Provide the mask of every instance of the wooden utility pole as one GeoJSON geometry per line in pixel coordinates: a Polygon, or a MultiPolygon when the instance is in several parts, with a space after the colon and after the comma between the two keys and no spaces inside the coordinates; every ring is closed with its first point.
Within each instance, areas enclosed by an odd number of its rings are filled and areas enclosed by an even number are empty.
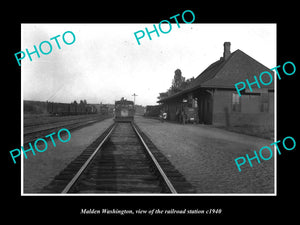
{"type": "Polygon", "coordinates": [[[135,105],[135,97],[137,96],[139,96],[134,93],[132,96],[134,96],[134,107],[135,105]]]}

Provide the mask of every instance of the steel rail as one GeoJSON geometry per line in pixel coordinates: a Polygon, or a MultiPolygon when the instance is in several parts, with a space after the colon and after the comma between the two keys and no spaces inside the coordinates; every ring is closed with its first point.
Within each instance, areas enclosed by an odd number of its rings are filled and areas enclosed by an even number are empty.
{"type": "Polygon", "coordinates": [[[164,182],[169,190],[172,194],[177,194],[177,192],[176,190],[169,179],[168,178],[163,170],[154,156],[150,150],[140,134],[133,123],[131,123],[134,130],[138,136],[145,148],[152,161],[155,165],[157,169],[158,170],[160,175],[163,179],[164,182]]]}
{"type": "MultiPolygon", "coordinates": [[[[90,120],[86,121],[81,121],[73,123],[66,123],[61,125],[48,128],[34,131],[25,133],[24,131],[24,135],[26,136],[31,135],[38,133],[42,133],[48,131],[46,132],[56,129],[58,129],[65,126],[83,125],[87,125],[94,122],[99,121],[97,120],[90,120]]],[[[44,126],[42,125],[37,125],[37,127],[40,126],[44,126]]],[[[46,123],[48,124],[43,124],[46,125],[51,123],[46,123]]]]}
{"type": "Polygon", "coordinates": [[[61,193],[68,193],[68,192],[77,180],[78,179],[89,164],[99,150],[108,138],[116,126],[116,122],[112,127],[108,133],[98,146],[96,149],[83,165],[78,171],[72,179],[66,186],[61,193]]]}

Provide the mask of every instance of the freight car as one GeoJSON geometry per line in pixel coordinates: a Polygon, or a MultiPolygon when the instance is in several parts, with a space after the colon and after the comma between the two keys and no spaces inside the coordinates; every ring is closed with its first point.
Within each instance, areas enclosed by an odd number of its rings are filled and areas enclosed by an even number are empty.
{"type": "Polygon", "coordinates": [[[75,101],[70,104],[66,103],[59,103],[51,102],[47,102],[47,112],[52,115],[59,116],[73,115],[86,114],[92,114],[97,112],[97,109],[92,105],[87,104],[82,102],[82,100],[80,104],[75,103],[77,102],[75,101]]]}
{"type": "Polygon", "coordinates": [[[100,103],[99,112],[101,115],[108,115],[109,113],[109,107],[107,105],[101,104],[100,103]]]}
{"type": "Polygon", "coordinates": [[[115,101],[115,121],[122,122],[128,122],[133,121],[135,112],[134,108],[134,104],[133,101],[129,101],[124,99],[123,97],[120,101],[115,101]]]}

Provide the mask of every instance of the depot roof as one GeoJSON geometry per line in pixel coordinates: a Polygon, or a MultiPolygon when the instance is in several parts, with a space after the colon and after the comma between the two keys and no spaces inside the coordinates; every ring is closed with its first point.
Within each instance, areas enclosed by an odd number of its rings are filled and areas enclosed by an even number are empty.
{"type": "MultiPolygon", "coordinates": [[[[260,73],[267,71],[272,74],[274,82],[274,72],[269,69],[242,51],[238,49],[229,55],[226,61],[223,56],[217,61],[213,63],[209,66],[197,77],[183,90],[175,94],[162,99],[157,102],[163,102],[167,100],[171,99],[195,90],[199,88],[218,88],[235,89],[235,84],[239,82],[245,82],[246,79],[248,79],[250,83],[254,82],[254,76],[259,77],[260,73]]],[[[263,87],[273,91],[274,87],[273,82],[269,85],[263,87]]],[[[256,87],[255,83],[253,86],[256,87]]]]}

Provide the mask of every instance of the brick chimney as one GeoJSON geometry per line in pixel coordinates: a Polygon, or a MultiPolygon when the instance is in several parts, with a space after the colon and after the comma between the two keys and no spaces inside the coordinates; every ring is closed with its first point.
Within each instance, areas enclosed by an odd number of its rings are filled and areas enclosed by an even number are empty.
{"type": "Polygon", "coordinates": [[[230,47],[231,43],[229,42],[224,42],[224,48],[223,59],[226,60],[227,60],[231,53],[230,51],[230,47]]]}

